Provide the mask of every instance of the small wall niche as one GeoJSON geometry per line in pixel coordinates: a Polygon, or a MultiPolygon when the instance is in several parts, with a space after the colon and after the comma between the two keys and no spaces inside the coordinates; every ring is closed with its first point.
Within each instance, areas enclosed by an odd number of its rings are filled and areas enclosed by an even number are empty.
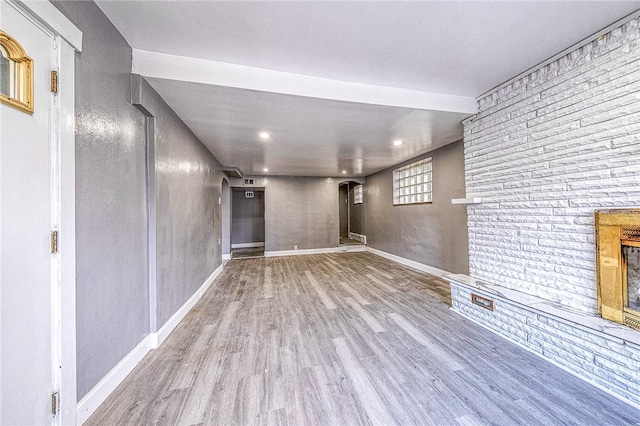
{"type": "Polygon", "coordinates": [[[20,44],[15,39],[5,32],[0,30],[0,102],[27,113],[32,114],[34,110],[33,103],[33,63],[32,59],[28,57],[20,44]]]}

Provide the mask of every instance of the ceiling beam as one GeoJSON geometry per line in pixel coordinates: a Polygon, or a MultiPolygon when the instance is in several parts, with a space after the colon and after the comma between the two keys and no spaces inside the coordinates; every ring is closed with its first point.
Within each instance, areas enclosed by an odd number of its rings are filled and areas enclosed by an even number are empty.
{"type": "Polygon", "coordinates": [[[478,103],[474,98],[391,87],[355,83],[251,67],[203,59],[179,56],[133,49],[133,57],[132,72],[147,77],[229,87],[316,98],[385,106],[469,114],[475,114],[478,109],[478,103]]]}

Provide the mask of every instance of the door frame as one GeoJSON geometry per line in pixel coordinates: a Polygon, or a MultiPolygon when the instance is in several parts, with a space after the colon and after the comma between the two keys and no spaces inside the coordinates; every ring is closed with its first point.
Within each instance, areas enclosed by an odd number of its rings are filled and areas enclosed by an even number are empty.
{"type": "Polygon", "coordinates": [[[339,212],[338,210],[339,224],[339,239],[343,238],[342,232],[343,222],[344,220],[341,213],[342,209],[346,209],[346,237],[348,238],[350,231],[350,206],[349,197],[350,187],[351,181],[345,181],[338,184],[339,212]],[[341,189],[346,188],[346,206],[343,206],[343,202],[341,194],[341,189]]]}
{"type": "Polygon", "coordinates": [[[232,188],[228,179],[224,177],[221,182],[221,192],[220,196],[221,214],[221,260],[230,260],[231,252],[231,241],[232,201],[232,188]]]}
{"type": "Polygon", "coordinates": [[[49,2],[26,2],[14,0],[0,0],[4,2],[6,7],[12,7],[43,30],[52,34],[53,46],[51,69],[58,72],[58,93],[52,96],[52,128],[51,141],[53,145],[51,162],[53,177],[52,198],[53,202],[52,225],[59,233],[58,240],[59,251],[52,260],[51,280],[52,284],[51,310],[52,338],[52,362],[53,392],[59,392],[59,410],[57,416],[52,417],[52,424],[75,424],[77,403],[76,380],[76,297],[75,194],[75,53],[82,51],[82,32],[54,6],[49,2]]]}

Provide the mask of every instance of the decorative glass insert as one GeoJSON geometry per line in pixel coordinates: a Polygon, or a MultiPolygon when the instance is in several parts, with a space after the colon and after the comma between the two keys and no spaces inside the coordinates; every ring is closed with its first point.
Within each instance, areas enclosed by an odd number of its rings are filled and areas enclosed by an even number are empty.
{"type": "Polygon", "coordinates": [[[432,158],[426,158],[394,170],[393,175],[393,191],[394,199],[393,204],[398,205],[424,203],[432,202],[432,158]]]}
{"type": "Polygon", "coordinates": [[[0,102],[30,114],[33,113],[33,61],[27,55],[19,43],[8,34],[0,30],[0,102]]]}
{"type": "Polygon", "coordinates": [[[624,245],[622,247],[622,253],[624,257],[627,268],[626,271],[626,296],[625,307],[640,312],[640,247],[636,247],[624,245]]]}
{"type": "Polygon", "coordinates": [[[11,96],[10,84],[11,80],[11,60],[9,59],[9,55],[5,48],[0,44],[0,94],[7,96],[11,96]]]}
{"type": "Polygon", "coordinates": [[[354,197],[353,195],[354,204],[362,204],[363,202],[363,187],[361,184],[359,185],[354,186],[354,197]]]}

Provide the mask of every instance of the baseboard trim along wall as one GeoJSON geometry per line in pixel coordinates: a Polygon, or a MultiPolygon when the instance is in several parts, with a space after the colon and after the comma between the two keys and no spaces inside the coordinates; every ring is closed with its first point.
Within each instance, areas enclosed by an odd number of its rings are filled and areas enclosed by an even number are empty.
{"type": "Polygon", "coordinates": [[[207,290],[216,278],[222,271],[224,265],[220,265],[205,281],[202,285],[166,322],[155,334],[157,337],[157,341],[154,349],[160,346],[166,339],[193,307],[207,290]]]}
{"type": "Polygon", "coordinates": [[[215,279],[223,270],[223,265],[220,265],[205,281],[202,285],[172,316],[158,331],[148,335],[130,352],[91,389],[78,403],[76,411],[77,415],[77,424],[82,425],[140,362],[148,352],[159,347],[166,339],[212,284],[215,279]]]}
{"type": "Polygon", "coordinates": [[[308,249],[289,250],[277,251],[265,251],[264,256],[269,257],[289,256],[300,255],[323,254],[328,253],[351,252],[361,252],[366,251],[366,247],[363,245],[355,245],[351,246],[345,246],[328,248],[308,249]]]}
{"type": "Polygon", "coordinates": [[[264,247],[266,243],[262,242],[251,242],[249,243],[236,243],[231,245],[232,250],[233,249],[244,248],[249,248],[264,247]]]}
{"type": "Polygon", "coordinates": [[[399,263],[430,274],[442,278],[443,276],[452,274],[453,273],[437,268],[415,261],[408,259],[386,252],[367,246],[366,251],[399,263]]]}
{"type": "Polygon", "coordinates": [[[99,381],[97,385],[88,392],[78,403],[76,411],[77,417],[77,424],[82,425],[137,365],[152,348],[152,341],[154,340],[151,335],[148,335],[130,352],[110,371],[99,381]]]}
{"type": "Polygon", "coordinates": [[[349,238],[354,240],[362,242],[364,244],[366,244],[366,236],[362,234],[357,233],[349,232],[349,238]]]}

